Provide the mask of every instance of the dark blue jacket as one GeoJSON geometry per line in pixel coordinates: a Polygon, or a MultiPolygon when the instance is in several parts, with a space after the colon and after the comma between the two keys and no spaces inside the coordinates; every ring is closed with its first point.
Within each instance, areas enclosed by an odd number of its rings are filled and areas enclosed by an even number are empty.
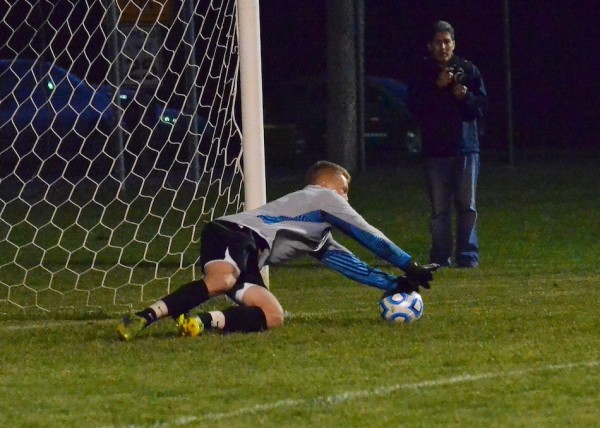
{"type": "Polygon", "coordinates": [[[475,65],[454,55],[447,66],[464,72],[464,84],[468,89],[466,97],[459,101],[452,95],[452,85],[439,89],[436,84],[437,77],[441,70],[439,64],[430,58],[425,58],[420,69],[409,84],[408,93],[408,104],[411,112],[420,124],[423,155],[427,157],[444,157],[479,152],[479,134],[478,123],[484,115],[487,108],[487,93],[479,70],[475,65]]]}

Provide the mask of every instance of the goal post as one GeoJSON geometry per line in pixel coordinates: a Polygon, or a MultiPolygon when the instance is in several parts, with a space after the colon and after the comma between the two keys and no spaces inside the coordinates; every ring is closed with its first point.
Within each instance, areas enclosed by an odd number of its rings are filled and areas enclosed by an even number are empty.
{"type": "Polygon", "coordinates": [[[263,140],[260,47],[258,0],[104,0],[96,2],[19,2],[0,0],[0,315],[28,312],[111,312],[142,306],[201,274],[197,267],[200,232],[205,224],[216,217],[258,206],[267,200],[263,140]]]}
{"type": "MultiPolygon", "coordinates": [[[[245,179],[245,206],[248,210],[256,208],[266,203],[266,188],[263,115],[261,51],[259,8],[259,0],[238,0],[238,12],[241,80],[242,118],[243,128],[242,132],[244,153],[243,160],[245,179]]],[[[266,265],[261,272],[265,284],[270,287],[269,269],[266,265]]]]}
{"type": "Polygon", "coordinates": [[[244,156],[243,161],[246,185],[245,190],[246,209],[254,209],[266,203],[266,190],[264,140],[262,91],[261,47],[260,34],[259,7],[258,0],[238,0],[238,10],[241,82],[243,137],[244,156]]]}

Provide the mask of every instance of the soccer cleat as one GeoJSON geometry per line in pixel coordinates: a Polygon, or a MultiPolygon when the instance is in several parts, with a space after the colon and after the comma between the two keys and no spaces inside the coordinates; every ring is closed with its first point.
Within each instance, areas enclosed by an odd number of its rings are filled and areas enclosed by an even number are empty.
{"type": "Polygon", "coordinates": [[[179,335],[183,337],[195,337],[200,335],[204,330],[204,325],[200,319],[197,315],[186,315],[182,314],[176,319],[176,324],[179,330],[179,335]]]}
{"type": "Polygon", "coordinates": [[[146,319],[134,314],[124,317],[120,324],[118,325],[117,330],[120,340],[125,341],[131,341],[146,327],[147,323],[146,319]]]}

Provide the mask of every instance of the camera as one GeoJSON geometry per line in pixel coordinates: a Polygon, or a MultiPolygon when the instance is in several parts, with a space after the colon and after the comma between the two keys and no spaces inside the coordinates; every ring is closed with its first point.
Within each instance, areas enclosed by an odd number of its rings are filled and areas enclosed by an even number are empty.
{"type": "Polygon", "coordinates": [[[469,77],[461,67],[451,67],[447,70],[453,74],[453,79],[455,83],[455,84],[466,85],[469,79],[469,77]]]}

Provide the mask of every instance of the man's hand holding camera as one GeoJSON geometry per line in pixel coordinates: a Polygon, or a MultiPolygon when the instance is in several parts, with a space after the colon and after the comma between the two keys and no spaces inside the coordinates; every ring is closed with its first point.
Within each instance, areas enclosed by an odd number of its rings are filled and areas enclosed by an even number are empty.
{"type": "Polygon", "coordinates": [[[438,75],[436,82],[436,85],[440,88],[444,88],[453,84],[454,82],[454,74],[452,68],[447,67],[442,69],[438,75]]]}
{"type": "Polygon", "coordinates": [[[453,94],[455,98],[459,100],[463,100],[466,96],[468,91],[467,87],[461,84],[457,84],[453,86],[452,91],[453,94]]]}
{"type": "Polygon", "coordinates": [[[454,96],[457,100],[462,100],[466,97],[468,90],[467,86],[462,83],[464,79],[465,75],[462,70],[458,70],[458,71],[451,67],[445,67],[439,73],[436,81],[436,85],[440,88],[444,88],[452,85],[452,92],[454,96]]]}

